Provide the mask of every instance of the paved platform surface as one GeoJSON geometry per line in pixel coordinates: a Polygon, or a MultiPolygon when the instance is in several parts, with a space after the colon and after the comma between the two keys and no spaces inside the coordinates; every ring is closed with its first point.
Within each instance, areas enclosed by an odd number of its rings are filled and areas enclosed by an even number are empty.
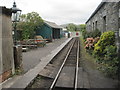
{"type": "Polygon", "coordinates": [[[67,40],[69,39],[67,38],[63,38],[61,39],[55,40],[52,42],[47,44],[45,47],[41,47],[37,49],[32,50],[28,52],[23,53],[23,63],[24,73],[25,73],[29,70],[34,67],[40,62],[41,62],[41,60],[42,58],[47,56],[47,55],[52,53],[53,51],[54,53],[54,50],[67,40]]]}
{"type": "Polygon", "coordinates": [[[26,88],[26,87],[38,74],[52,59],[67,43],[71,40],[71,38],[67,39],[69,38],[65,39],[67,38],[61,38],[63,39],[56,40],[51,43],[47,44],[45,47],[36,49],[34,50],[28,51],[30,52],[23,53],[23,63],[24,73],[26,74],[19,76],[15,76],[12,78],[11,78],[3,83],[2,87],[5,88],[26,88]]]}

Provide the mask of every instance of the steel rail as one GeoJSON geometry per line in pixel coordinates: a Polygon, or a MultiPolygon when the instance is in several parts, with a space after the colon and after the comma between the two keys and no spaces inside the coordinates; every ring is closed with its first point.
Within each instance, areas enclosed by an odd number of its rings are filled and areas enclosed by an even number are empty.
{"type": "Polygon", "coordinates": [[[79,62],[79,41],[78,39],[78,43],[77,54],[77,59],[76,66],[75,79],[75,88],[73,89],[77,90],[78,77],[78,70],[79,66],[78,68],[79,62]]]}
{"type": "Polygon", "coordinates": [[[71,46],[63,62],[55,78],[52,84],[49,89],[50,90],[52,90],[54,88],[54,84],[55,85],[58,78],[63,68],[68,57],[73,47],[76,40],[74,40],[74,42],[71,46]]]}

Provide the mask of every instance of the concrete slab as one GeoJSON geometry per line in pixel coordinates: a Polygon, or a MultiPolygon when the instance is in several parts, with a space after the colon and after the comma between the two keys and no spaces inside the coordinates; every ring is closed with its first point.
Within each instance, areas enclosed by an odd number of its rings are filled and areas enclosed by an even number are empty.
{"type": "Polygon", "coordinates": [[[87,72],[84,71],[82,67],[79,67],[78,72],[78,83],[77,88],[90,88],[90,85],[87,72]]]}
{"type": "Polygon", "coordinates": [[[79,67],[78,72],[78,83],[77,87],[79,88],[83,88],[84,87],[83,74],[83,68],[81,67],[79,67]]]}
{"type": "Polygon", "coordinates": [[[10,78],[2,83],[2,88],[8,88],[13,85],[16,81],[22,77],[22,75],[18,76],[15,76],[11,78],[10,78]]]}
{"type": "Polygon", "coordinates": [[[60,87],[65,88],[63,87],[68,88],[74,88],[74,79],[75,71],[75,67],[66,67],[68,66],[64,67],[60,75],[60,77],[59,77],[57,82],[56,83],[56,87],[60,87]]]}
{"type": "Polygon", "coordinates": [[[47,64],[49,65],[45,67],[39,74],[39,75],[50,78],[55,78],[51,76],[50,77],[51,71],[53,71],[55,67],[51,64],[47,64]]]}
{"type": "Polygon", "coordinates": [[[43,68],[52,60],[55,55],[57,55],[57,54],[61,49],[62,51],[62,48],[73,38],[70,38],[62,44],[48,55],[45,57],[41,58],[41,62],[35,67],[32,69],[31,69],[26,73],[12,85],[10,88],[23,88],[23,89],[27,87],[32,80],[34,80],[34,79],[43,68]]]}
{"type": "Polygon", "coordinates": [[[89,89],[90,88],[90,84],[87,72],[83,72],[84,85],[84,88],[88,88],[89,89]]]}

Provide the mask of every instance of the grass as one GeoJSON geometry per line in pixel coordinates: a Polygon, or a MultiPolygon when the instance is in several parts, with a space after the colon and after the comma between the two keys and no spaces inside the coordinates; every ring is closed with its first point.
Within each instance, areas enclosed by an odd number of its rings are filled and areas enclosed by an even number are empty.
{"type": "Polygon", "coordinates": [[[81,52],[80,52],[80,55],[81,55],[81,60],[83,60],[84,61],[84,66],[83,67],[86,65],[86,67],[91,67],[92,69],[100,71],[101,73],[103,73],[104,76],[106,76],[106,77],[115,78],[117,77],[117,75],[109,75],[109,73],[107,71],[102,71],[100,68],[100,67],[103,67],[101,64],[99,64],[96,62],[97,59],[95,58],[93,56],[86,52],[85,48],[84,47],[86,45],[84,44],[84,40],[82,36],[80,37],[80,41],[81,43],[80,43],[81,50],[80,50],[81,52]],[[86,64],[87,64],[87,65],[86,64]]]}
{"type": "Polygon", "coordinates": [[[80,55],[81,57],[80,58],[85,61],[89,62],[89,66],[90,64],[92,68],[93,67],[95,70],[97,68],[96,64],[97,66],[96,61],[96,59],[91,55],[87,53],[84,47],[85,46],[83,37],[81,35],[80,40],[80,46],[81,50],[80,51],[80,55]]]}

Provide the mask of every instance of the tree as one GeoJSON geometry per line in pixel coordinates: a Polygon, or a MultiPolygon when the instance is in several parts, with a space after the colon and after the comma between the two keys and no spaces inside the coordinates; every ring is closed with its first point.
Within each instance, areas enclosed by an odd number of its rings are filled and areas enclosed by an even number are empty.
{"type": "Polygon", "coordinates": [[[77,25],[72,23],[70,24],[68,24],[67,27],[68,31],[81,31],[79,30],[84,31],[86,30],[86,25],[84,24],[77,25]]]}
{"type": "Polygon", "coordinates": [[[67,30],[70,31],[76,31],[77,29],[76,25],[74,24],[68,24],[67,26],[67,30]]]}
{"type": "Polygon", "coordinates": [[[33,39],[35,35],[35,31],[38,30],[36,29],[43,25],[43,20],[42,19],[37,12],[32,12],[30,13],[29,13],[21,15],[21,18],[19,23],[18,24],[17,28],[20,30],[22,30],[22,39],[33,39]]]}
{"type": "Polygon", "coordinates": [[[80,27],[81,31],[87,30],[86,29],[86,25],[84,24],[80,24],[80,27]]]}
{"type": "Polygon", "coordinates": [[[80,25],[76,25],[77,29],[77,31],[80,31],[81,29],[80,25]]]}

